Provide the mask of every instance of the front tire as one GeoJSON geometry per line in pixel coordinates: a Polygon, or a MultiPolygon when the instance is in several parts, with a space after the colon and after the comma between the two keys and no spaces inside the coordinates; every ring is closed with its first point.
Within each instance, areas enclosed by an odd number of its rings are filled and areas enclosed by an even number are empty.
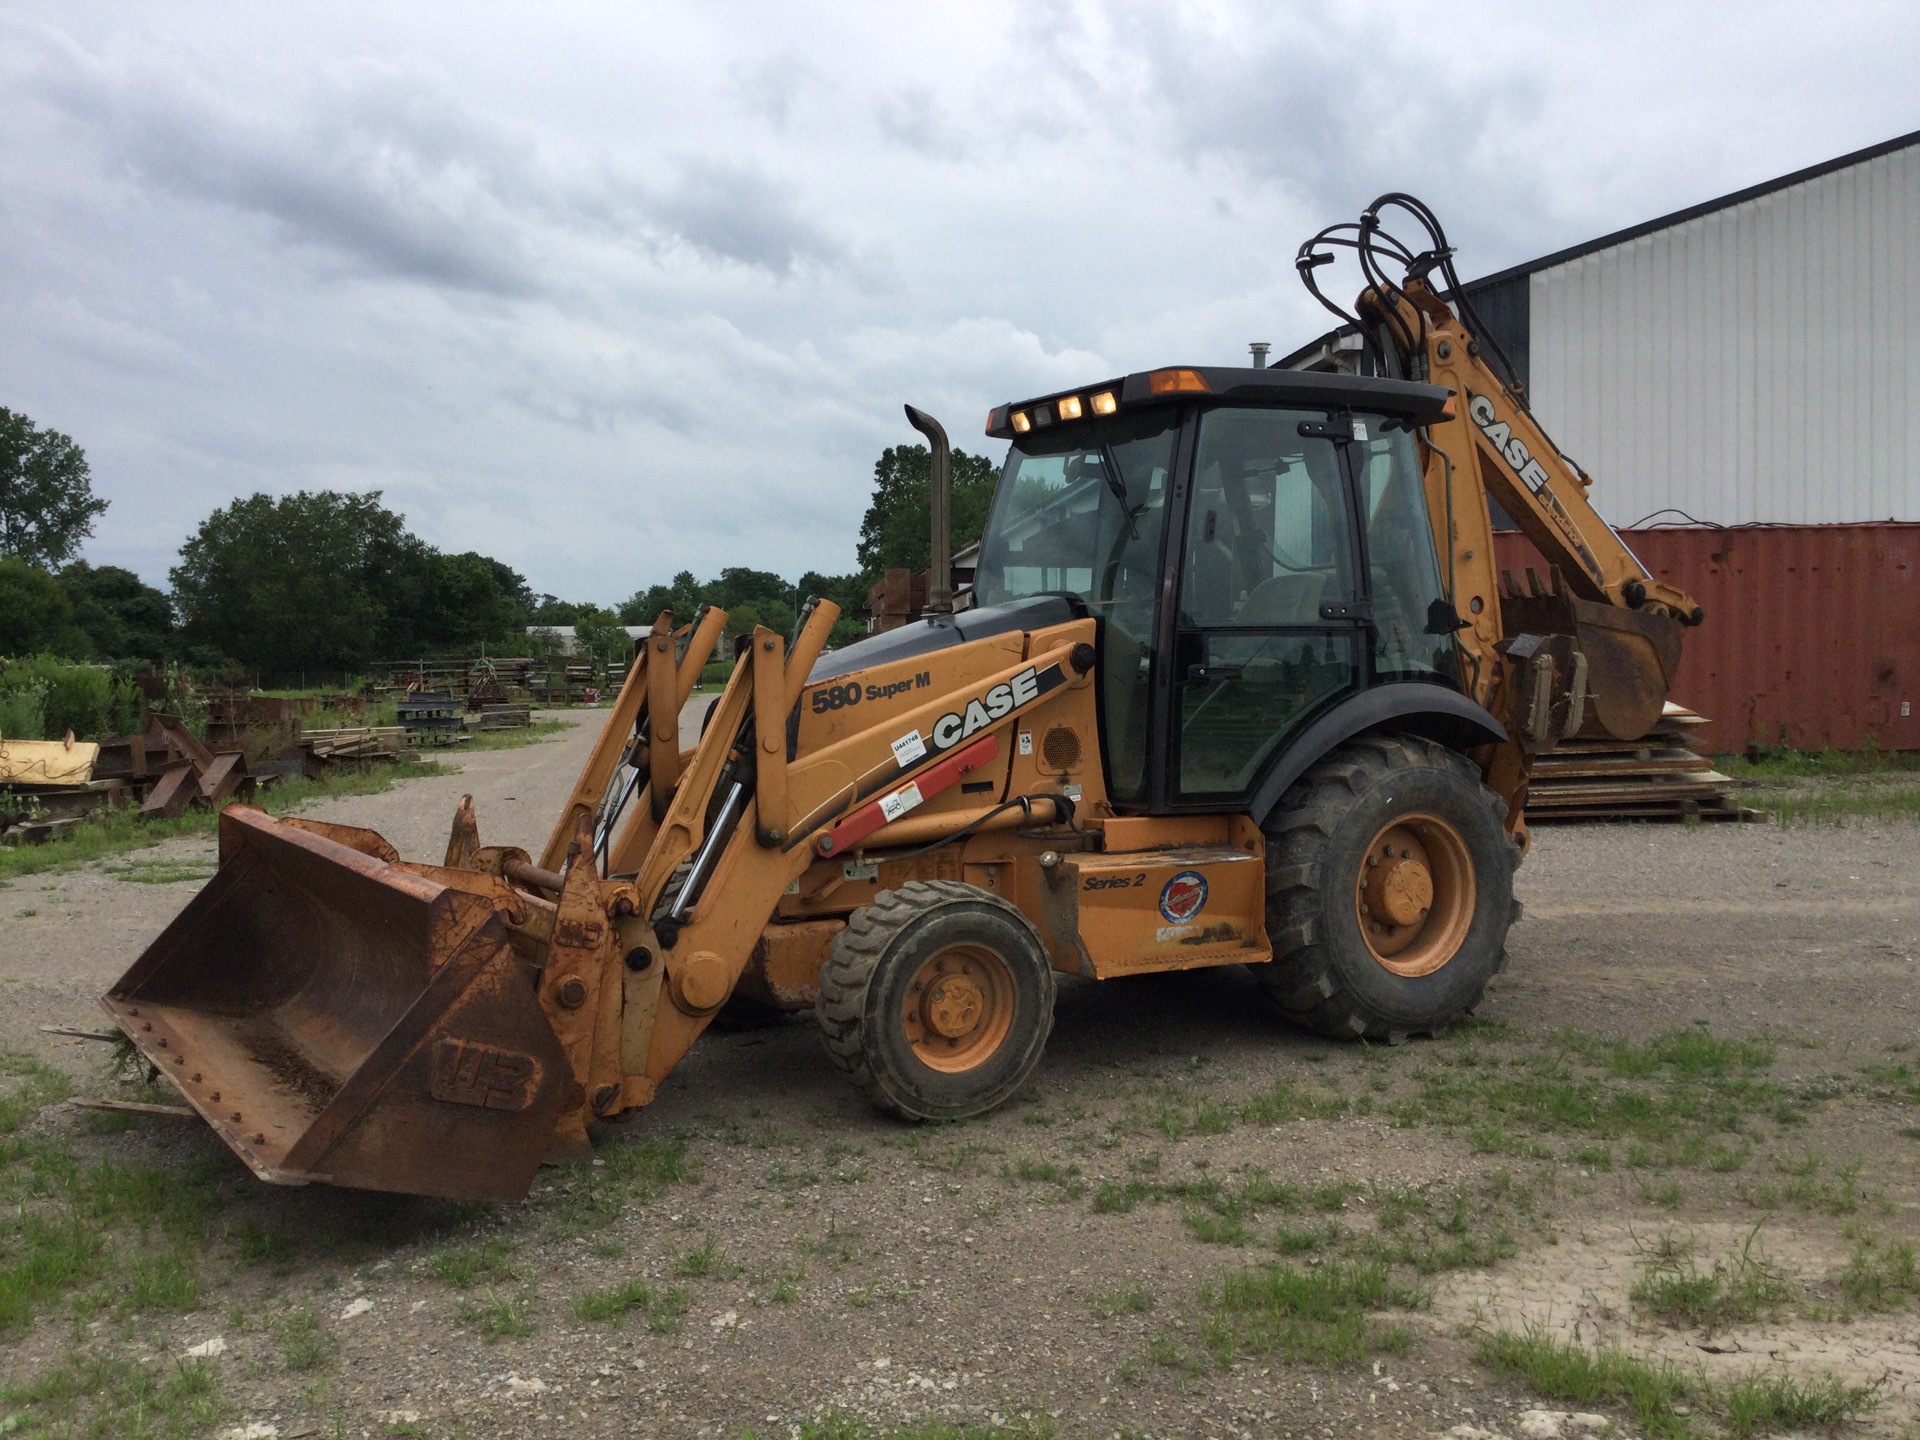
{"type": "Polygon", "coordinates": [[[816,1011],[829,1056],[878,1109],[912,1120],[960,1119],[993,1109],[1017,1091],[1036,1068],[1052,1025],[1055,979],[1038,934],[1017,908],[986,890],[952,881],[908,882],[853,913],[820,973],[816,1011]]]}
{"type": "Polygon", "coordinates": [[[1504,830],[1505,807],[1464,757],[1417,737],[1375,737],[1349,743],[1319,762],[1289,791],[1267,824],[1267,924],[1274,960],[1253,970],[1267,996],[1287,1017],[1326,1036],[1399,1042],[1411,1034],[1435,1034],[1479,1004],[1489,980],[1501,967],[1511,912],[1515,850],[1504,830]]]}

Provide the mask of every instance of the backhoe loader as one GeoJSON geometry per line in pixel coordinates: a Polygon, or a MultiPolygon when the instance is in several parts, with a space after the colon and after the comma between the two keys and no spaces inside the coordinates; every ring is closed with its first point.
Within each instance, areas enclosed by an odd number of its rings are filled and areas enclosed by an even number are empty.
{"type": "Polygon", "coordinates": [[[374,832],[231,806],[221,814],[218,873],[102,1000],[118,1027],[261,1178],[463,1198],[519,1198],[541,1162],[588,1154],[589,1126],[642,1108],[728,1002],[814,1013],[829,1057],[880,1109],[911,1120],[972,1116],[1004,1102],[1033,1074],[1052,1026],[1056,981],[1245,964],[1281,1014],[1325,1035],[1390,1042],[1441,1029],[1473,1008],[1504,959],[1531,757],[1567,733],[1638,737],[1659,715],[1695,605],[1648,575],[1587,501],[1587,479],[1539,429],[1519,388],[1474,333],[1443,235],[1418,201],[1393,195],[1302,248],[1306,282],[1339,245],[1357,251],[1367,279],[1351,320],[1375,351],[1374,376],[1186,364],[1145,371],[995,407],[986,434],[1010,445],[968,597],[949,590],[948,441],[935,419],[906,411],[931,446],[934,497],[930,602],[921,620],[824,653],[837,608],[812,601],[790,640],[760,626],[734,643],[731,676],[697,736],[681,730],[682,709],[727,623],[719,610],[654,623],[541,855],[485,844],[464,800],[439,863],[405,861],[374,832]],[[1552,566],[1524,588],[1495,575],[1489,498],[1517,520],[1552,566]],[[1379,212],[1398,207],[1428,229],[1418,253],[1385,234],[1379,212]]]}

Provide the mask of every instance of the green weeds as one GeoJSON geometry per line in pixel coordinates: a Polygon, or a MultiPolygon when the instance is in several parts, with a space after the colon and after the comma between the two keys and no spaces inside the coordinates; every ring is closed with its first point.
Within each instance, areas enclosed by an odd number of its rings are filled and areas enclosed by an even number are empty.
{"type": "Polygon", "coordinates": [[[56,1369],[32,1383],[0,1384],[0,1426],[27,1434],[59,1433],[137,1437],[141,1440],[183,1440],[206,1433],[229,1413],[220,1396],[213,1366],[201,1360],[146,1364],[123,1356],[92,1353],[71,1355],[56,1369]]]}
{"type": "Polygon", "coordinates": [[[1412,1341],[1405,1327],[1378,1321],[1372,1311],[1419,1308],[1428,1301],[1423,1291],[1393,1282],[1386,1266],[1377,1261],[1333,1262],[1309,1269],[1277,1264],[1231,1273],[1217,1287],[1202,1292],[1201,1305],[1208,1313],[1201,1347],[1214,1364],[1224,1369],[1242,1358],[1272,1356],[1288,1362],[1341,1366],[1355,1364],[1376,1353],[1402,1353],[1412,1341]]]}
{"type": "Polygon", "coordinates": [[[481,1284],[490,1284],[519,1278],[511,1263],[512,1248],[504,1238],[495,1237],[482,1244],[451,1246],[437,1250],[427,1257],[426,1266],[431,1274],[457,1289],[469,1289],[481,1284]]]}
{"type": "Polygon", "coordinates": [[[678,1330],[688,1302],[684,1292],[676,1288],[657,1290],[640,1279],[632,1279],[617,1287],[589,1292],[576,1298],[572,1305],[572,1314],[579,1320],[596,1323],[619,1320],[633,1313],[642,1317],[649,1331],[664,1333],[678,1330]]]}
{"type": "Polygon", "coordinates": [[[471,1325],[489,1342],[511,1337],[523,1337],[533,1334],[535,1329],[528,1301],[505,1298],[490,1294],[484,1301],[461,1300],[457,1312],[460,1320],[471,1325]]]}
{"type": "Polygon", "coordinates": [[[1877,1387],[1849,1387],[1829,1374],[1807,1382],[1780,1372],[1758,1371],[1724,1386],[1709,1382],[1701,1372],[1684,1370],[1665,1360],[1640,1358],[1615,1348],[1594,1350],[1535,1331],[1500,1331],[1481,1340],[1477,1358],[1501,1375],[1522,1381],[1542,1396],[1585,1404],[1606,1403],[1626,1409],[1649,1436],[1678,1440],[1715,1433],[1743,1437],[1785,1429],[1816,1428],[1830,1431],[1868,1412],[1877,1402],[1877,1387]],[[1719,1424],[1703,1430],[1702,1409],[1714,1412],[1719,1424]]]}
{"type": "Polygon", "coordinates": [[[1705,1271],[1696,1264],[1690,1243],[1664,1236],[1648,1249],[1641,1274],[1630,1289],[1630,1297],[1636,1307],[1671,1324],[1696,1327],[1709,1337],[1735,1324],[1747,1323],[1779,1312],[1792,1300],[1793,1288],[1776,1265],[1752,1253],[1759,1226],[1755,1226],[1731,1262],[1716,1261],[1705,1271]]]}

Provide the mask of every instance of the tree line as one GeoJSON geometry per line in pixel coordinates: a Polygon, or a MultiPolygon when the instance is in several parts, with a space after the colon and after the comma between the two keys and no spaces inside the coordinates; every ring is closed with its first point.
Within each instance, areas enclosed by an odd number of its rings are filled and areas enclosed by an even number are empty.
{"type": "MultiPolygon", "coordinates": [[[[789,633],[807,597],[828,597],[843,610],[830,643],[843,644],[863,633],[867,591],[886,569],[928,565],[929,457],[924,445],[892,447],[881,454],[857,544],[858,570],[840,576],[810,570],[791,583],[775,573],[731,566],[704,582],[685,569],[611,607],[534,593],[523,575],[497,558],[475,552],[443,553],[406,529],[405,517],[384,506],[380,492],[305,491],[239,498],[209,514],[183,544],[163,592],[121,567],[92,565],[75,557],[109,502],[93,494],[85,452],[71,438],[0,407],[0,656],[55,655],[74,659],[182,664],[282,680],[301,672],[353,672],[378,660],[450,653],[530,653],[539,643],[528,627],[574,626],[578,642],[603,658],[626,654],[625,625],[648,625],[664,609],[684,623],[706,604],[729,610],[729,631],[742,634],[758,624],[789,633]]],[[[998,470],[985,458],[954,452],[954,533],[956,547],[979,537],[998,470]]]]}

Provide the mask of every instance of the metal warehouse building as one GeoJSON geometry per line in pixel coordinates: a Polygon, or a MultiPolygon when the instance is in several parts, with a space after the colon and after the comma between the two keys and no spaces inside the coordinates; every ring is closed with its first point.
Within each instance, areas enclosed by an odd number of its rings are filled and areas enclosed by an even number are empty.
{"type": "MultiPolygon", "coordinates": [[[[1674,697],[1712,719],[1708,743],[1721,752],[1752,743],[1920,748],[1920,399],[1920,131],[1470,282],[1465,289],[1484,326],[1510,357],[1547,432],[1595,478],[1592,498],[1654,573],[1692,591],[1708,609],[1707,625],[1691,634],[1674,697]]],[[[1332,335],[1279,363],[1300,368],[1344,367],[1356,341],[1332,335]]],[[[1517,533],[1502,539],[1507,564],[1540,563],[1517,533]]]]}

